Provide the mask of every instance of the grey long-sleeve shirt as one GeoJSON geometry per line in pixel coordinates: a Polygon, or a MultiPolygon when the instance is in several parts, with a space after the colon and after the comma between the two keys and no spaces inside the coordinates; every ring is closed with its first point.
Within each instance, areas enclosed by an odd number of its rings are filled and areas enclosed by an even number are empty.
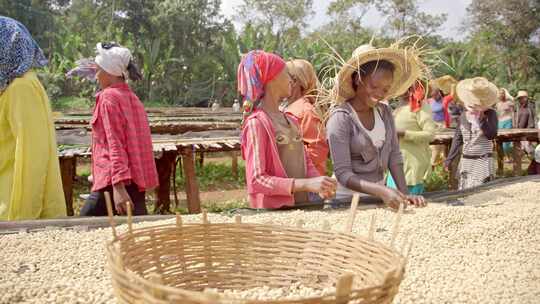
{"type": "Polygon", "coordinates": [[[349,179],[355,175],[361,179],[371,182],[376,183],[382,180],[387,169],[393,173],[400,169],[403,176],[403,159],[399,147],[399,143],[393,118],[390,107],[381,103],[376,109],[379,113],[384,123],[386,134],[383,146],[379,149],[375,147],[369,136],[363,129],[354,115],[353,110],[349,103],[346,102],[333,110],[327,124],[327,133],[334,170],[336,177],[340,184],[346,186],[349,179]]]}

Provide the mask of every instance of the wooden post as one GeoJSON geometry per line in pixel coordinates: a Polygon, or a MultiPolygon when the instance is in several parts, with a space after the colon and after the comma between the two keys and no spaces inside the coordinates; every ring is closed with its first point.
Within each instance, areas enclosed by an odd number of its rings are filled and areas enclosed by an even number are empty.
{"type": "Polygon", "coordinates": [[[155,160],[159,181],[159,185],[155,190],[157,198],[156,205],[154,211],[155,214],[165,214],[170,213],[170,203],[171,175],[176,162],[177,151],[164,151],[161,158],[155,160]]]}
{"type": "Polygon", "coordinates": [[[198,159],[199,167],[202,168],[204,164],[204,152],[199,152],[199,157],[198,159]]]}
{"type": "Polygon", "coordinates": [[[61,175],[66,206],[66,212],[68,216],[74,216],[73,199],[73,188],[75,176],[76,160],[76,156],[63,156],[59,159],[61,175]]]}
{"type": "Polygon", "coordinates": [[[512,150],[513,158],[513,175],[516,176],[521,176],[522,156],[521,142],[517,141],[515,141],[513,145],[513,152],[512,150]]]}
{"type": "Polygon", "coordinates": [[[232,161],[232,174],[234,179],[237,180],[239,175],[238,174],[238,155],[237,151],[231,151],[230,153],[232,161]]]}
{"type": "Polygon", "coordinates": [[[499,140],[496,141],[497,162],[497,176],[502,177],[504,174],[504,157],[503,142],[499,140]]]}
{"type": "Polygon", "coordinates": [[[182,149],[182,156],[183,168],[185,180],[185,188],[187,199],[187,205],[189,213],[201,213],[201,204],[199,194],[199,190],[198,183],[196,175],[195,160],[195,154],[192,146],[182,149]]]}

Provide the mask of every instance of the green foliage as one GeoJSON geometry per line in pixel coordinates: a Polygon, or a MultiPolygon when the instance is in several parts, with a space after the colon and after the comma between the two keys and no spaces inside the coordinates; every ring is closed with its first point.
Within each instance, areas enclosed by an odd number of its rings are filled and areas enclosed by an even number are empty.
{"type": "MultiPolygon", "coordinates": [[[[238,179],[233,178],[231,164],[217,163],[211,163],[213,162],[206,163],[201,167],[198,162],[196,166],[197,178],[201,191],[226,190],[230,190],[243,188],[246,184],[245,175],[245,165],[243,161],[238,161],[238,179]]],[[[176,177],[176,183],[179,185],[183,185],[185,181],[179,170],[176,177]]]]}
{"type": "Polygon", "coordinates": [[[72,97],[59,97],[61,98],[51,100],[53,110],[57,111],[74,110],[89,109],[93,106],[93,101],[85,98],[70,96],[72,97]]]}
{"type": "Polygon", "coordinates": [[[428,192],[444,190],[448,190],[449,181],[448,178],[448,173],[443,170],[442,166],[438,166],[434,169],[436,170],[431,171],[425,181],[425,191],[428,192]]]}
{"type": "Polygon", "coordinates": [[[375,46],[384,46],[400,37],[413,34],[423,35],[427,45],[440,51],[439,57],[448,64],[434,67],[435,76],[449,74],[459,79],[477,76],[485,76],[515,94],[519,89],[527,89],[532,96],[540,93],[540,2],[519,0],[473,0],[469,8],[469,36],[463,41],[447,40],[435,35],[447,16],[428,14],[420,10],[419,0],[332,0],[326,13],[330,18],[329,22],[317,28],[309,27],[313,11],[313,0],[243,0],[233,21],[243,21],[242,29],[234,29],[232,22],[220,14],[221,0],[102,0],[98,1],[76,0],[0,0],[0,11],[26,25],[45,52],[50,62],[39,74],[52,100],[56,101],[65,96],[76,96],[92,99],[96,89],[96,85],[80,80],[66,80],[64,75],[79,58],[93,56],[96,43],[114,40],[131,49],[144,77],[143,82],[131,84],[142,100],[153,104],[157,101],[171,105],[206,105],[208,101],[216,99],[229,106],[236,97],[236,69],[242,54],[254,49],[262,49],[280,54],[283,58],[304,58],[313,63],[320,77],[328,79],[334,76],[342,61],[347,59],[355,48],[372,40],[375,46]],[[374,10],[388,21],[382,32],[361,26],[366,13],[374,10]]]}

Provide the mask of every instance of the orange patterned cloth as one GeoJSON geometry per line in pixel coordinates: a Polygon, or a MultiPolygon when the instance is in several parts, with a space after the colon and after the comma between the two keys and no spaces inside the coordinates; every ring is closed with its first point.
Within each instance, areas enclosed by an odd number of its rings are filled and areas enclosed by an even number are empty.
{"type": "Polygon", "coordinates": [[[329,148],[326,136],[326,131],[319,115],[317,114],[313,105],[308,98],[304,97],[289,105],[285,111],[297,118],[299,122],[304,144],[314,165],[321,175],[326,175],[326,164],[329,153],[329,148]]]}

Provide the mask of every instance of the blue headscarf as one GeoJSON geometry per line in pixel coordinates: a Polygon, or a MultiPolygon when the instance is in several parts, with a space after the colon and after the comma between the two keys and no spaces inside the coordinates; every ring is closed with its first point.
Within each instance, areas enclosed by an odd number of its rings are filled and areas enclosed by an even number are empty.
{"type": "Polygon", "coordinates": [[[31,69],[43,67],[47,64],[47,60],[40,48],[24,25],[17,21],[8,17],[0,16],[0,91],[5,90],[10,83],[14,79],[23,75],[31,69]]]}

